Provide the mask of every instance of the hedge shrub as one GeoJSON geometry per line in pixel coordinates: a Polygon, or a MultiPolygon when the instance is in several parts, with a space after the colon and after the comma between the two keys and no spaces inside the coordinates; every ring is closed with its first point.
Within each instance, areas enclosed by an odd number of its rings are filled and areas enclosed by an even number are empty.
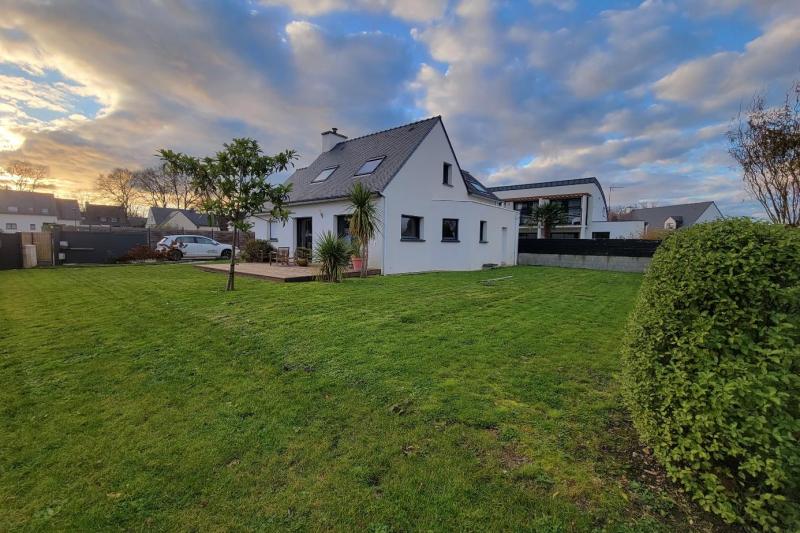
{"type": "Polygon", "coordinates": [[[245,244],[241,251],[240,255],[241,259],[247,262],[254,262],[267,261],[269,256],[269,252],[273,250],[272,244],[268,240],[250,239],[245,244]]]}
{"type": "Polygon", "coordinates": [[[800,230],[742,219],[731,219],[698,225],[672,234],[659,247],[647,272],[629,325],[623,349],[623,393],[643,443],[649,446],[670,474],[706,509],[714,512],[728,522],[766,530],[794,530],[800,528],[800,289],[800,230]]]}

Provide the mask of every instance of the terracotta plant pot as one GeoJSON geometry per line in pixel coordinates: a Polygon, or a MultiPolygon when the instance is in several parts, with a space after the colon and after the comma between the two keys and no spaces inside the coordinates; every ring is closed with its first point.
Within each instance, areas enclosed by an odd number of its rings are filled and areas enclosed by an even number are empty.
{"type": "Polygon", "coordinates": [[[363,263],[363,258],[353,256],[352,259],[353,269],[356,271],[360,271],[362,267],[363,263]]]}

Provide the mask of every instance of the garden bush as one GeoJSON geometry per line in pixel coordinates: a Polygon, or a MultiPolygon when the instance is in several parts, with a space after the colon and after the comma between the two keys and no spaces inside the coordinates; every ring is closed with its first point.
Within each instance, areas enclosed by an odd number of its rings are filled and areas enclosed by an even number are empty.
{"type": "Polygon", "coordinates": [[[255,239],[250,239],[245,244],[241,250],[240,255],[241,259],[246,262],[258,262],[267,261],[269,254],[269,252],[273,250],[272,244],[267,240],[255,239]]]}
{"type": "Polygon", "coordinates": [[[137,245],[116,260],[121,263],[151,260],[156,260],[160,261],[166,259],[165,254],[159,251],[153,249],[146,245],[137,245]]]}
{"type": "Polygon", "coordinates": [[[673,480],[677,481],[705,508],[729,522],[765,530],[795,530],[800,528],[800,291],[800,233],[798,229],[740,219],[731,219],[702,224],[670,234],[659,248],[644,279],[635,309],[631,316],[623,349],[623,388],[625,399],[643,443],[650,446],[673,480]]]}

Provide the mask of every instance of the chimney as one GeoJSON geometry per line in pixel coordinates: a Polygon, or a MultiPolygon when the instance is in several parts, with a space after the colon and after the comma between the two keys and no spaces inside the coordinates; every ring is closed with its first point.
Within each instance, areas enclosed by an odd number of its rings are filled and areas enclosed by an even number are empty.
{"type": "Polygon", "coordinates": [[[330,131],[326,131],[321,134],[322,138],[322,152],[326,152],[333,148],[337,144],[342,141],[347,139],[347,137],[337,132],[337,128],[333,127],[330,131]]]}

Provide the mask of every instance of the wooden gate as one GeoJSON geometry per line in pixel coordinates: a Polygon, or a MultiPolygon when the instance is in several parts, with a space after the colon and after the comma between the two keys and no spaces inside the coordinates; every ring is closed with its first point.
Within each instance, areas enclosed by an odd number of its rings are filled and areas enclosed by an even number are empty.
{"type": "Polygon", "coordinates": [[[40,266],[53,266],[52,236],[50,232],[21,232],[21,243],[23,246],[27,244],[32,244],[36,246],[37,260],[37,264],[40,266]]]}

